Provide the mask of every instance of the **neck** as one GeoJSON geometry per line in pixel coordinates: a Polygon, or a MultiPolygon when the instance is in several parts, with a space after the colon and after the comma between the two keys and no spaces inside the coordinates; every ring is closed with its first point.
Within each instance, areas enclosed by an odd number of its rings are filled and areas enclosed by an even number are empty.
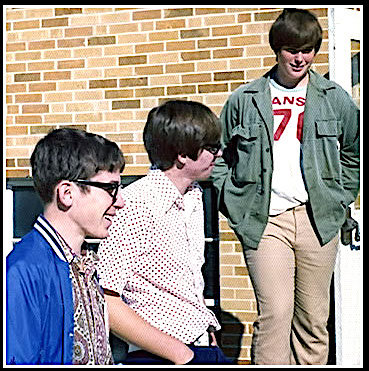
{"type": "Polygon", "coordinates": [[[47,220],[65,241],[68,245],[77,255],[81,255],[81,247],[84,241],[85,236],[75,227],[70,219],[64,217],[64,214],[61,215],[60,212],[56,212],[52,207],[47,207],[49,208],[45,208],[44,215],[47,220]]]}
{"type": "Polygon", "coordinates": [[[192,181],[193,180],[185,178],[181,172],[182,171],[175,166],[165,171],[164,172],[164,173],[171,181],[177,188],[182,195],[184,195],[186,191],[186,189],[191,185],[192,181]]]}
{"type": "Polygon", "coordinates": [[[277,68],[275,72],[273,77],[279,85],[286,88],[291,89],[298,87],[303,87],[307,85],[309,80],[309,75],[307,72],[305,75],[298,79],[285,78],[278,68],[277,68]]]}

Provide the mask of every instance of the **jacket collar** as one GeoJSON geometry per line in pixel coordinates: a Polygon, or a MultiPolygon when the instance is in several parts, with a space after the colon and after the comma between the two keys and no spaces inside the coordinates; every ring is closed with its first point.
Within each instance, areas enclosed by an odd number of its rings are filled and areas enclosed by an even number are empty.
{"type": "MultiPolygon", "coordinates": [[[[265,124],[268,130],[269,136],[271,139],[273,135],[274,122],[270,91],[270,77],[274,72],[278,65],[276,65],[262,77],[247,84],[242,87],[244,94],[252,94],[252,102],[257,109],[265,124]]],[[[307,100],[315,102],[317,99],[326,95],[327,90],[334,89],[336,88],[336,84],[320,75],[314,71],[309,70],[309,80],[307,88],[307,100]]],[[[305,119],[307,113],[305,111],[305,119]]]]}
{"type": "Polygon", "coordinates": [[[64,251],[57,232],[46,219],[43,215],[39,215],[34,225],[34,227],[43,237],[49,244],[57,256],[62,260],[66,262],[68,261],[64,251]]]}
{"type": "MultiPolygon", "coordinates": [[[[276,64],[274,67],[260,78],[249,83],[244,86],[244,93],[259,93],[268,91],[269,87],[270,77],[275,71],[277,68],[276,64]]],[[[335,83],[325,78],[309,68],[308,75],[309,73],[309,79],[308,86],[311,85],[319,91],[324,92],[328,90],[332,89],[336,87],[335,83]]]]}

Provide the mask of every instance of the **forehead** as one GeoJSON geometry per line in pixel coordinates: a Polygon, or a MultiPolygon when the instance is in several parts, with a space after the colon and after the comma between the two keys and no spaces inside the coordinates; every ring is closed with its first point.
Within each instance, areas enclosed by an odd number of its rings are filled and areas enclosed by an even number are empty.
{"type": "Polygon", "coordinates": [[[293,50],[297,52],[305,50],[314,49],[314,45],[313,45],[310,43],[306,43],[302,45],[300,44],[290,43],[292,44],[282,46],[281,50],[293,50]]]}
{"type": "Polygon", "coordinates": [[[114,172],[110,172],[106,170],[101,170],[94,176],[90,179],[91,181],[108,182],[120,182],[120,174],[119,170],[114,172]]]}

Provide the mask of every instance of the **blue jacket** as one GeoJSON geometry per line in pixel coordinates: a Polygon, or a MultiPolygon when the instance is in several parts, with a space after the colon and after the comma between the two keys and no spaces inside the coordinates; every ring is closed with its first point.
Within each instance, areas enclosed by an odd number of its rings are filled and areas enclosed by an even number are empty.
{"type": "Polygon", "coordinates": [[[69,273],[69,266],[58,241],[56,233],[44,217],[39,216],[32,230],[18,243],[7,257],[6,262],[6,360],[7,364],[72,364],[73,357],[74,315],[72,284],[69,273]]]}

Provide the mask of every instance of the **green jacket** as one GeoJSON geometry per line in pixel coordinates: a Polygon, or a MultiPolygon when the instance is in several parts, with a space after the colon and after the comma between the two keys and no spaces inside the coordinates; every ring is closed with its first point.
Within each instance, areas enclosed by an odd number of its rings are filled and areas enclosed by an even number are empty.
{"type": "MultiPolygon", "coordinates": [[[[228,218],[229,224],[244,247],[257,248],[268,220],[273,166],[273,116],[270,90],[269,86],[270,70],[266,75],[250,83],[241,86],[231,94],[220,115],[223,127],[222,138],[223,156],[217,160],[212,177],[218,196],[218,205],[221,212],[228,218]]],[[[308,207],[319,238],[322,245],[330,241],[338,232],[345,220],[346,210],[349,204],[355,200],[359,189],[359,110],[349,95],[337,84],[326,79],[313,71],[309,71],[310,77],[307,89],[302,140],[302,169],[309,198],[308,207]]]]}

